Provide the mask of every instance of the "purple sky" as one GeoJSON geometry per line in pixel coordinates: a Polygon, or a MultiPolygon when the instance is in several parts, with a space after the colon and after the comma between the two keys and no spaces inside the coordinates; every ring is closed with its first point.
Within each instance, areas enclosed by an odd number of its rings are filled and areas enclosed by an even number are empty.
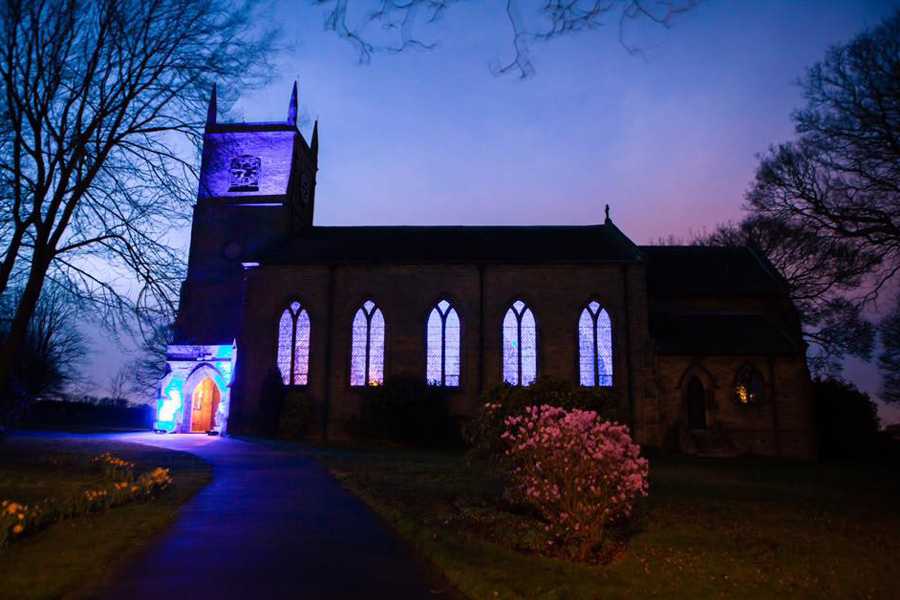
{"type": "MultiPolygon", "coordinates": [[[[629,39],[645,51],[644,58],[631,55],[619,44],[617,25],[532,47],[537,74],[528,80],[490,75],[489,64],[510,59],[511,38],[499,1],[456,5],[439,24],[419,29],[421,39],[439,42],[436,50],[375,57],[371,65],[360,66],[353,47],[322,29],[323,14],[305,2],[284,1],[275,5],[274,21],[283,25],[290,48],[278,61],[277,76],[266,88],[243,93],[233,112],[237,120],[284,119],[292,80],[299,79],[301,113],[320,120],[320,166],[315,224],[577,224],[601,222],[606,202],[617,225],[637,243],[650,243],[671,233],[681,238],[739,216],[744,193],[753,178],[757,153],[792,136],[790,112],[803,102],[795,80],[833,44],[844,42],[900,7],[900,0],[708,1],[675,22],[670,31],[636,23],[628,27],[629,39]]],[[[874,396],[878,383],[873,368],[852,364],[846,375],[874,396]]],[[[105,381],[118,366],[117,352],[97,350],[94,362],[99,381],[105,381]]],[[[888,421],[900,420],[900,410],[882,413],[888,421]]]]}

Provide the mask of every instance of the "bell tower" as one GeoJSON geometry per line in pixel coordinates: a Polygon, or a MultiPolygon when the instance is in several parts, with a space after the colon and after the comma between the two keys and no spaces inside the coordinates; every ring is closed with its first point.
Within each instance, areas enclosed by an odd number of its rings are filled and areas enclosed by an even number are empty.
{"type": "Polygon", "coordinates": [[[222,122],[218,121],[217,90],[213,85],[205,125],[198,194],[193,216],[187,278],[183,284],[176,328],[178,343],[201,344],[231,344],[237,333],[243,264],[252,261],[259,250],[313,224],[318,150],[318,125],[314,127],[310,144],[297,128],[298,104],[298,86],[294,82],[285,120],[246,122],[222,122]]]}

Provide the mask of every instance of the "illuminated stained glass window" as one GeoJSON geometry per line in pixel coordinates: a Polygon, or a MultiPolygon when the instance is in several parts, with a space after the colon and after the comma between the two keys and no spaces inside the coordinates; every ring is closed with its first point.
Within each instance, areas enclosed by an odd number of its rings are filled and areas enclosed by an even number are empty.
{"type": "Polygon", "coordinates": [[[503,322],[503,338],[502,345],[503,367],[503,381],[510,384],[526,386],[531,384],[535,380],[537,372],[536,364],[537,358],[537,339],[535,319],[532,312],[522,300],[516,300],[506,313],[503,322]]]}
{"type": "Polygon", "coordinates": [[[592,301],[581,313],[578,326],[579,338],[579,361],[580,381],[581,385],[590,387],[599,386],[612,386],[613,382],[612,343],[612,330],[610,318],[606,310],[602,308],[598,302],[592,301]]]}
{"type": "Polygon", "coordinates": [[[460,365],[460,324],[457,312],[447,300],[441,300],[432,310],[428,318],[426,330],[427,337],[426,350],[426,378],[428,383],[432,385],[455,387],[459,385],[460,365]]]}
{"type": "Polygon", "coordinates": [[[310,321],[307,311],[295,300],[282,314],[279,321],[278,333],[277,363],[284,385],[306,385],[308,381],[309,347],[310,333],[310,321]]]}
{"type": "Polygon", "coordinates": [[[384,360],[385,324],[382,312],[371,300],[365,302],[355,314],[352,327],[350,382],[352,386],[381,385],[384,380],[384,360]]]}
{"type": "Polygon", "coordinates": [[[749,365],[744,365],[738,372],[735,388],[735,399],[738,404],[747,405],[762,402],[765,397],[765,383],[762,374],[756,369],[749,365]]]}

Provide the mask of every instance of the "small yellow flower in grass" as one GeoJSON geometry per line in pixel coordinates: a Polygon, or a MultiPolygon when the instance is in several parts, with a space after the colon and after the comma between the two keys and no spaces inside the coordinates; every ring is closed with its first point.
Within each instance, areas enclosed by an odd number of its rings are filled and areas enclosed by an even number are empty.
{"type": "Polygon", "coordinates": [[[18,524],[14,526],[12,530],[14,535],[16,535],[21,534],[24,530],[24,529],[23,525],[19,524],[18,524]]]}

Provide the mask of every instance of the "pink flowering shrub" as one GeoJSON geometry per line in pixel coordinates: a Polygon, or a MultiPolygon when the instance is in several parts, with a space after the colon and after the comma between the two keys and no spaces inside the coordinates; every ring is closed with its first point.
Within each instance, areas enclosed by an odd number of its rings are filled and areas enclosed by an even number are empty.
{"type": "Polygon", "coordinates": [[[526,408],[521,414],[506,417],[506,430],[501,436],[507,446],[506,454],[510,468],[507,494],[514,500],[534,508],[546,520],[548,533],[561,543],[574,549],[578,558],[584,561],[602,541],[607,525],[630,516],[636,499],[648,493],[648,462],[639,456],[639,446],[633,442],[625,426],[603,420],[593,411],[575,409],[571,410],[545,405],[526,408]]]}
{"type": "Polygon", "coordinates": [[[537,379],[531,386],[521,386],[499,385],[486,390],[482,397],[482,405],[479,412],[464,426],[463,435],[468,446],[470,459],[486,459],[493,462],[503,462],[506,446],[500,436],[506,429],[505,421],[510,416],[522,413],[528,407],[547,405],[568,409],[580,409],[597,411],[605,419],[615,420],[618,400],[610,390],[573,385],[570,381],[545,376],[537,379]]]}

